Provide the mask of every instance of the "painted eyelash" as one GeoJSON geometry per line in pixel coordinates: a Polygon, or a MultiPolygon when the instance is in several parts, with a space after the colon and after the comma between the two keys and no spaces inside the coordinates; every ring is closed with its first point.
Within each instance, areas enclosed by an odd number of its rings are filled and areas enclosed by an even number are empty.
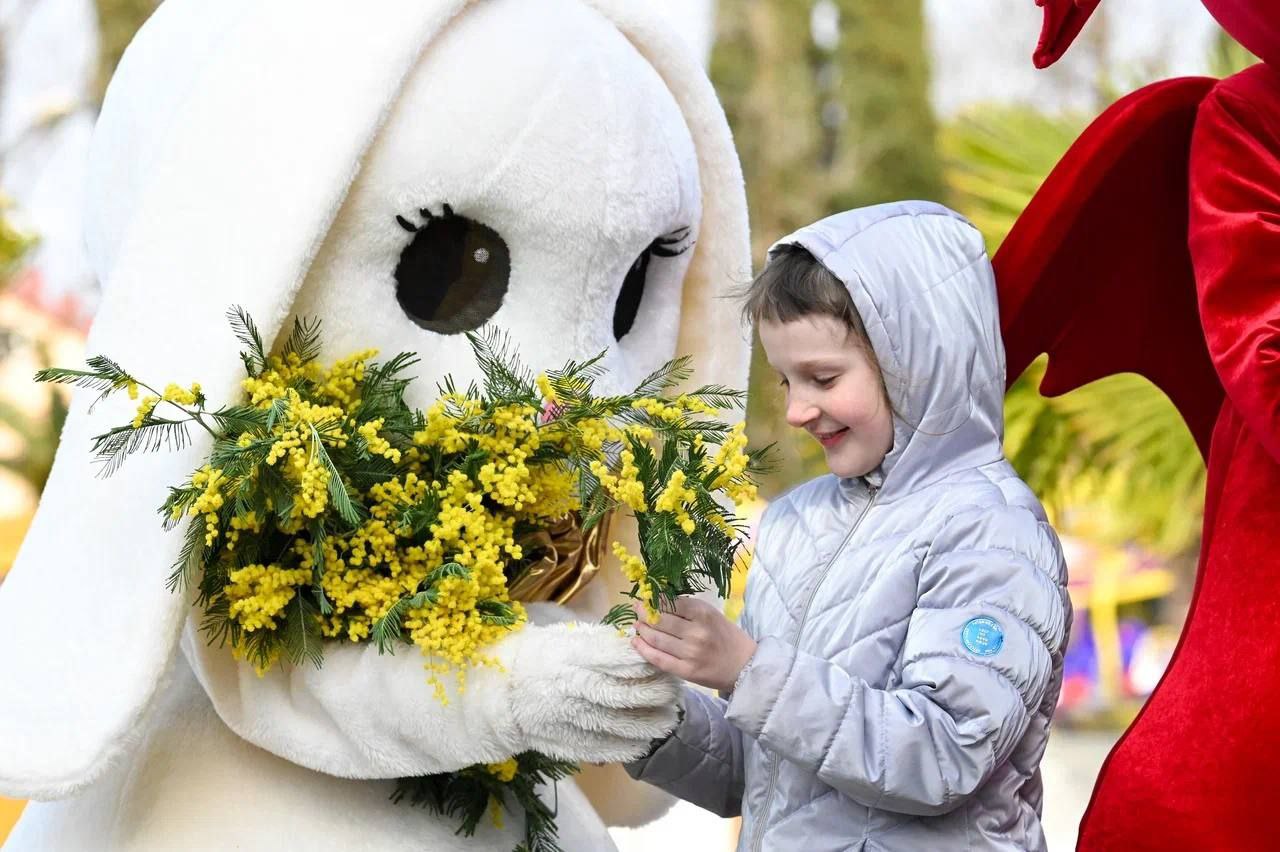
{"type": "Polygon", "coordinates": [[[678,256],[686,252],[696,244],[696,239],[681,246],[690,234],[690,227],[686,226],[654,240],[647,249],[653,256],[668,258],[678,256]]]}
{"type": "Polygon", "coordinates": [[[436,219],[447,219],[452,218],[455,214],[450,204],[446,203],[442,205],[442,214],[438,216],[434,214],[426,207],[420,208],[418,212],[425,221],[422,225],[416,225],[408,219],[401,215],[397,214],[395,218],[398,224],[405,230],[410,233],[416,233],[420,230],[430,225],[430,223],[436,219]]]}

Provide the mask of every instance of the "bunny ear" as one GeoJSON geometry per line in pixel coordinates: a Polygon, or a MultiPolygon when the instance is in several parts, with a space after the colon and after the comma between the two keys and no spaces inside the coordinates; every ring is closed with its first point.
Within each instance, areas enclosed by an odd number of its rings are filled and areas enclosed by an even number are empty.
{"type": "Polygon", "coordinates": [[[695,384],[716,384],[745,389],[750,358],[750,332],[741,324],[739,306],[730,297],[735,289],[751,280],[751,260],[746,198],[741,167],[724,111],[700,63],[687,44],[671,31],[670,25],[645,4],[618,0],[586,0],[587,4],[608,18],[660,75],[681,109],[693,140],[697,157],[703,211],[693,255],[685,277],[677,353],[694,357],[695,384]]]}
{"type": "MultiPolygon", "coordinates": [[[[389,0],[357,7],[343,0],[218,0],[167,0],[135,40],[107,97],[93,156],[98,204],[90,241],[104,281],[103,304],[89,336],[89,353],[107,355],[149,382],[200,382],[212,401],[233,401],[244,373],[236,353],[242,347],[222,320],[229,306],[240,305],[253,317],[268,348],[288,314],[297,290],[403,80],[436,33],[467,4],[464,0],[389,0]]],[[[180,549],[182,535],[163,531],[155,511],[170,485],[185,478],[209,452],[210,438],[202,433],[182,451],[132,458],[109,479],[96,478],[89,451],[91,437],[133,417],[126,400],[109,400],[91,411],[83,394],[76,396],[42,502],[0,598],[0,794],[41,798],[62,797],[91,782],[127,750],[173,653],[187,603],[163,582],[180,549]]]]}

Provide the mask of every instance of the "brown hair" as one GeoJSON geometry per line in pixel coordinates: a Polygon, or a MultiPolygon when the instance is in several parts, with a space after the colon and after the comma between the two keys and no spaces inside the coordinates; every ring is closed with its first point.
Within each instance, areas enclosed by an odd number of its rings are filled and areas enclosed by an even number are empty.
{"type": "Polygon", "coordinates": [[[815,315],[832,317],[842,323],[855,344],[863,350],[879,373],[880,366],[862,320],[844,283],[818,261],[807,249],[795,244],[784,244],[774,249],[765,267],[744,291],[742,313],[744,321],[756,326],[762,320],[783,323],[815,315]]]}

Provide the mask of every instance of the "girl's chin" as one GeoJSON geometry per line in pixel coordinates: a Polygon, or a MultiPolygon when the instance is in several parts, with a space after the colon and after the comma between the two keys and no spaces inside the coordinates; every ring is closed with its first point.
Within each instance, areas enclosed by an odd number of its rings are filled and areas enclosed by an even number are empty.
{"type": "Polygon", "coordinates": [[[864,476],[877,466],[858,459],[848,460],[839,458],[839,454],[828,454],[827,461],[828,467],[832,473],[841,478],[854,478],[864,476]]]}
{"type": "Polygon", "coordinates": [[[884,459],[883,455],[875,459],[864,458],[857,454],[855,458],[844,458],[851,448],[845,447],[845,454],[837,451],[827,453],[827,468],[838,477],[847,478],[855,478],[861,476],[866,476],[877,468],[884,459]]]}

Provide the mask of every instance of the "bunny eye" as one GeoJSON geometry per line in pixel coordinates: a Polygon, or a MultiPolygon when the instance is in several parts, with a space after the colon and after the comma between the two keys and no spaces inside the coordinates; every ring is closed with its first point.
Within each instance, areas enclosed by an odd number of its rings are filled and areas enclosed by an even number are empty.
{"type": "Polygon", "coordinates": [[[684,227],[665,235],[657,237],[635,260],[627,273],[615,305],[613,328],[615,340],[620,340],[631,330],[644,295],[646,281],[654,258],[671,258],[683,254],[693,246],[693,241],[686,242],[691,228],[684,227]]]}
{"type": "Polygon", "coordinates": [[[407,316],[420,327],[441,334],[456,334],[479,328],[497,312],[507,292],[510,274],[510,255],[506,243],[494,229],[457,213],[446,203],[438,216],[426,208],[420,209],[421,224],[398,215],[395,221],[414,237],[401,254],[395,272],[397,301],[407,316]]]}

